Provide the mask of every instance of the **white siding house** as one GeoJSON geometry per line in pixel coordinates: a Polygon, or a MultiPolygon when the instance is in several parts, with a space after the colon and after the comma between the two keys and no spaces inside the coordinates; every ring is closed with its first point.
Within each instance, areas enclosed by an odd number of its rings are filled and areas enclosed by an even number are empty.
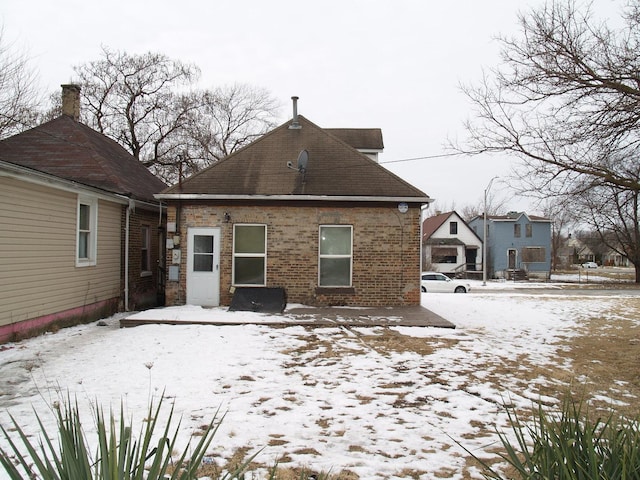
{"type": "Polygon", "coordinates": [[[423,261],[423,270],[433,270],[450,275],[463,274],[470,272],[482,272],[482,240],[455,211],[435,215],[423,221],[422,241],[423,261]]]}

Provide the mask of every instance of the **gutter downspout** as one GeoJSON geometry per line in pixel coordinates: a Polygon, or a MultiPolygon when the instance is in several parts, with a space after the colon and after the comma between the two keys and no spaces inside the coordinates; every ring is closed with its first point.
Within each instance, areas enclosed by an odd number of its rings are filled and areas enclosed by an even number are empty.
{"type": "Polygon", "coordinates": [[[126,210],[125,231],[124,273],[125,278],[124,281],[124,310],[129,312],[129,248],[130,226],[130,215],[131,211],[135,210],[135,201],[129,198],[129,203],[126,210]]]}

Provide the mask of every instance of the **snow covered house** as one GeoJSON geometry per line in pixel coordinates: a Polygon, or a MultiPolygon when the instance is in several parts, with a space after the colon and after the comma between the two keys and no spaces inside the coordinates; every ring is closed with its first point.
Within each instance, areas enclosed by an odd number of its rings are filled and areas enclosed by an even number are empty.
{"type": "MultiPolygon", "coordinates": [[[[551,268],[551,220],[540,216],[529,215],[524,212],[510,212],[505,215],[487,215],[487,233],[486,240],[487,262],[487,273],[490,278],[498,278],[521,279],[533,277],[549,278],[551,268]]],[[[479,235],[483,235],[484,219],[482,215],[478,215],[469,222],[469,226],[479,235]]]]}
{"type": "Polygon", "coordinates": [[[437,214],[424,220],[422,226],[422,241],[423,263],[425,270],[433,270],[453,276],[482,271],[482,240],[455,211],[437,214]]]}
{"type": "Polygon", "coordinates": [[[205,306],[229,305],[237,288],[276,288],[285,291],[288,302],[316,305],[377,306],[384,305],[418,305],[420,301],[420,222],[422,206],[432,201],[426,194],[388,171],[369,156],[382,149],[382,135],[378,128],[347,132],[323,129],[297,113],[296,97],[293,118],[249,145],[156,196],[167,205],[168,227],[168,274],[166,292],[168,305],[193,304],[205,306]],[[357,145],[348,144],[354,133],[359,140],[357,145]]]}
{"type": "Polygon", "coordinates": [[[93,320],[127,307],[138,308],[155,305],[162,300],[162,279],[159,270],[164,241],[162,209],[152,195],[167,187],[116,142],[79,122],[79,86],[63,85],[63,115],[34,128],[0,141],[0,254],[2,269],[0,280],[0,343],[39,333],[48,329],[93,320]]]}

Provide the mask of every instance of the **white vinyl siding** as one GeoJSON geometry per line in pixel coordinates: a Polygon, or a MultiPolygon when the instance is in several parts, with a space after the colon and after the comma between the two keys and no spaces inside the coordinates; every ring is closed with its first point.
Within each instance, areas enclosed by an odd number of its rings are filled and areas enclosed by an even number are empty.
{"type": "Polygon", "coordinates": [[[0,326],[84,306],[117,297],[120,293],[120,246],[122,205],[99,200],[100,222],[97,232],[99,238],[97,255],[100,259],[99,265],[89,268],[76,268],[77,236],[77,215],[78,205],[77,194],[31,184],[10,178],[0,178],[0,260],[3,269],[0,278],[0,326]]]}

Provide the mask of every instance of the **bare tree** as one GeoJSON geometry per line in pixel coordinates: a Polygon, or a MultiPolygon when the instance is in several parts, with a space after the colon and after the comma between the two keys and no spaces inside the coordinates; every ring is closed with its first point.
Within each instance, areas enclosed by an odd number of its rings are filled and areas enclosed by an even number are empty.
{"type": "Polygon", "coordinates": [[[273,128],[276,124],[276,113],[279,106],[266,90],[245,84],[235,84],[230,86],[220,87],[212,91],[203,92],[200,118],[196,125],[198,129],[193,132],[193,137],[199,141],[202,149],[208,158],[218,160],[246,145],[273,128]]]}
{"type": "Polygon", "coordinates": [[[199,75],[198,67],[173,60],[162,54],[150,53],[139,55],[130,55],[125,52],[113,51],[103,46],[101,59],[74,67],[82,88],[83,98],[87,105],[83,119],[89,125],[116,140],[148,167],[173,165],[178,159],[172,139],[185,125],[189,112],[199,106],[192,102],[188,91],[199,75]]]}
{"type": "Polygon", "coordinates": [[[25,53],[19,51],[11,44],[7,43],[2,29],[0,27],[0,139],[13,135],[33,126],[37,123],[39,113],[38,109],[41,101],[37,84],[37,75],[30,67],[28,58],[25,53]]]}
{"type": "MultiPolygon", "coordinates": [[[[506,213],[508,209],[508,201],[500,192],[499,188],[495,188],[488,191],[486,198],[486,211],[488,216],[501,215],[506,213]]],[[[485,200],[483,196],[474,204],[468,204],[463,206],[458,213],[460,214],[465,221],[469,221],[478,216],[483,216],[485,209],[485,200]]]]}
{"type": "Polygon", "coordinates": [[[162,54],[152,53],[132,55],[103,48],[102,59],[75,67],[81,83],[83,98],[88,107],[84,120],[99,131],[113,138],[126,148],[155,174],[168,183],[174,183],[181,177],[187,176],[211,164],[248,143],[274,126],[277,106],[267,91],[243,85],[220,88],[213,91],[195,89],[195,83],[199,76],[199,70],[196,66],[175,61],[162,54]]]}
{"type": "MultiPolygon", "coordinates": [[[[587,215],[598,194],[608,193],[607,199],[620,199],[626,208],[620,208],[616,223],[600,223],[598,227],[605,238],[608,231],[616,231],[629,242],[624,249],[636,268],[636,280],[640,283],[640,236],[631,235],[638,226],[632,210],[625,202],[640,192],[640,70],[640,0],[630,0],[622,14],[623,26],[615,31],[596,19],[589,5],[581,9],[574,0],[555,0],[519,16],[521,35],[516,38],[501,38],[503,63],[488,73],[480,86],[464,88],[475,109],[475,120],[467,124],[470,140],[467,152],[511,152],[522,160],[520,190],[545,196],[565,196],[584,206],[578,209],[587,215]]],[[[602,221],[603,217],[591,213],[592,220],[602,221]]]]}
{"type": "Polygon", "coordinates": [[[543,215],[547,218],[551,220],[551,269],[555,271],[561,265],[560,252],[568,237],[568,232],[572,227],[576,225],[576,218],[577,214],[575,207],[569,199],[565,197],[551,197],[546,200],[542,207],[543,215]]]}

